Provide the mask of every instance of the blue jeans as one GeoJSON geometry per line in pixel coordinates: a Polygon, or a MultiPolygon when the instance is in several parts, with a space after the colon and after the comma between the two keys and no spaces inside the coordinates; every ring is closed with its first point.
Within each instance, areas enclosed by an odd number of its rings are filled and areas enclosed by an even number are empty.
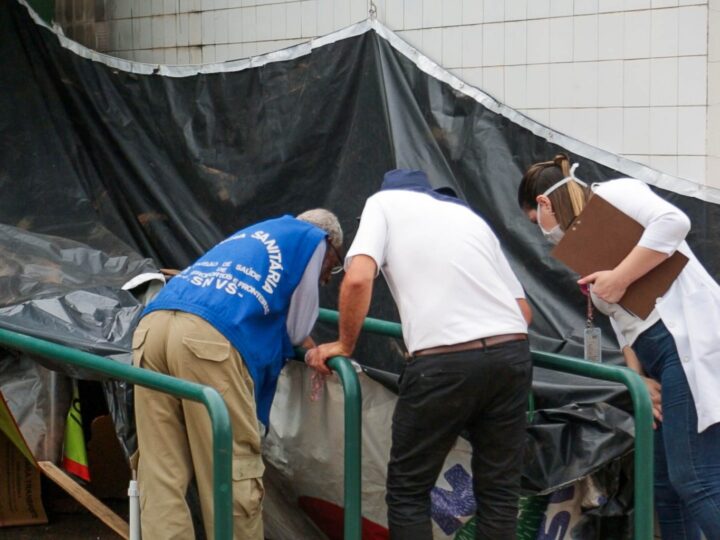
{"type": "Polygon", "coordinates": [[[646,374],[661,384],[663,422],[659,423],[655,435],[655,497],[662,538],[674,540],[699,540],[701,528],[708,540],[720,540],[720,424],[715,424],[701,433],[697,433],[697,418],[695,406],[673,337],[660,320],[640,335],[634,343],[633,348],[646,374]]]}

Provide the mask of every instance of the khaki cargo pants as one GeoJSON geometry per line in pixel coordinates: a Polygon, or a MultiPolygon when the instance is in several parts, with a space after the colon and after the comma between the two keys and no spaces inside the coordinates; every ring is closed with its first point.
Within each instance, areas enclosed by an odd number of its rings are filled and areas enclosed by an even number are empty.
{"type": "MultiPolygon", "coordinates": [[[[143,317],[133,336],[133,362],[136,366],[214,387],[223,396],[229,411],[233,432],[233,495],[234,539],[263,540],[262,503],[264,492],[262,477],[264,470],[253,389],[253,382],[239,353],[215,328],[199,317],[179,311],[155,311],[143,317]]],[[[135,386],[135,410],[139,450],[138,477],[140,493],[142,535],[147,540],[194,540],[195,536],[189,510],[185,500],[186,491],[194,473],[197,481],[207,540],[214,539],[211,424],[206,409],[202,404],[178,399],[167,394],[135,386]]]]}

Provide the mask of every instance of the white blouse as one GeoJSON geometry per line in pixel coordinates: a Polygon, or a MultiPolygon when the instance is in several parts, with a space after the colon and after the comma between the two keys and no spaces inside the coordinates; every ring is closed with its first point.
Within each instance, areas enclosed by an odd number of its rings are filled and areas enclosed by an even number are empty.
{"type": "MultiPolygon", "coordinates": [[[[690,220],[682,211],[657,195],[644,183],[635,179],[623,178],[594,185],[594,193],[637,221],[646,228],[638,245],[670,255],[677,250],[689,258],[688,263],[664,296],[656,300],[655,308],[674,339],[697,410],[699,433],[720,421],[720,287],[699,262],[685,241],[690,228],[690,220]]],[[[614,321],[619,342],[623,343],[623,321],[616,318],[614,321]]]]}

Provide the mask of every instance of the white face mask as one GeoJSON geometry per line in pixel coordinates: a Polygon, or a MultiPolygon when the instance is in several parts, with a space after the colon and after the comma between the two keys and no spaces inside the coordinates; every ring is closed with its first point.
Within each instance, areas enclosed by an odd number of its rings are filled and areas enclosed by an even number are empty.
{"type": "MultiPolygon", "coordinates": [[[[543,235],[548,241],[554,245],[557,245],[563,237],[564,233],[557,223],[549,232],[545,230],[540,223],[540,212],[542,207],[538,204],[537,213],[537,222],[543,235]]],[[[549,187],[543,194],[546,197],[555,190],[568,182],[573,181],[582,186],[587,187],[586,183],[578,179],[574,176],[574,172],[578,168],[578,164],[576,163],[572,165],[570,172],[570,176],[566,177],[549,187]]]]}
{"type": "Polygon", "coordinates": [[[560,227],[558,223],[548,231],[545,230],[541,224],[540,217],[542,206],[538,204],[537,213],[537,223],[543,235],[547,241],[556,246],[564,236],[564,231],[560,227]]]}

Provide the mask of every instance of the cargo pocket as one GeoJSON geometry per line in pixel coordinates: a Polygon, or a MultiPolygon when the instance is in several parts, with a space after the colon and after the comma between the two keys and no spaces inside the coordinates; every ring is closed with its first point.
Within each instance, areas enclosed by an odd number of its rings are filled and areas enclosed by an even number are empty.
{"type": "Polygon", "coordinates": [[[189,362],[184,366],[192,376],[193,380],[212,386],[222,394],[227,391],[230,382],[228,378],[218,371],[218,364],[222,363],[229,358],[231,350],[230,342],[195,338],[184,336],[182,340],[183,345],[189,350],[196,359],[201,360],[201,362],[189,362]]]}
{"type": "Polygon", "coordinates": [[[132,342],[132,350],[133,366],[137,367],[141,367],[141,365],[143,350],[147,335],[148,329],[146,328],[139,328],[133,333],[132,342]]]}
{"type": "Polygon", "coordinates": [[[262,479],[265,467],[261,455],[250,455],[233,458],[233,483],[234,515],[243,516],[247,518],[253,518],[261,512],[265,492],[262,479]]]}

